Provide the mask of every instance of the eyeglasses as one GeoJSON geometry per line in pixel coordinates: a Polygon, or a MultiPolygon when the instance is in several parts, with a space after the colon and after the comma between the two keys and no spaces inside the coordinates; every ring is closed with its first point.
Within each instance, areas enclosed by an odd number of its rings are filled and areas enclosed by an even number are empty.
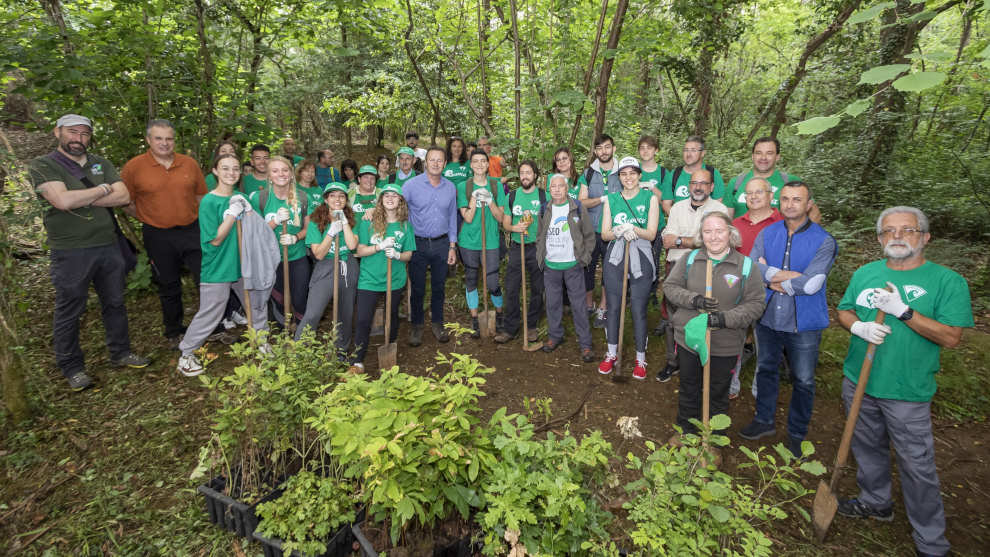
{"type": "Polygon", "coordinates": [[[712,182],[704,181],[689,181],[689,185],[694,186],[698,185],[702,185],[702,186],[710,184],[712,182]]]}
{"type": "Polygon", "coordinates": [[[685,148],[684,147],[683,152],[688,153],[693,153],[700,152],[704,151],[704,149],[694,148],[685,148]]]}
{"type": "Polygon", "coordinates": [[[566,156],[563,156],[555,159],[556,162],[563,162],[571,160],[566,156]]]}
{"type": "Polygon", "coordinates": [[[904,236],[912,236],[918,233],[923,232],[920,229],[908,227],[904,228],[895,228],[889,227],[881,230],[881,236],[891,237],[904,236]]]}

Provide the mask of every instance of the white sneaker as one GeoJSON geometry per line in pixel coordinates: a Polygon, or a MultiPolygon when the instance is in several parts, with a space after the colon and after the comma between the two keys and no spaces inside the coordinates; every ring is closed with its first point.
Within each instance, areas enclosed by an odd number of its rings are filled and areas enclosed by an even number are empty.
{"type": "Polygon", "coordinates": [[[204,372],[204,368],[202,364],[194,354],[190,354],[188,355],[184,355],[179,358],[177,369],[182,375],[189,377],[197,376],[204,372]]]}
{"type": "Polygon", "coordinates": [[[228,319],[222,319],[222,324],[225,330],[230,330],[236,327],[236,323],[232,320],[228,319]]]}
{"type": "Polygon", "coordinates": [[[247,320],[245,316],[238,312],[234,311],[231,316],[231,320],[237,325],[243,326],[248,324],[247,320]]]}

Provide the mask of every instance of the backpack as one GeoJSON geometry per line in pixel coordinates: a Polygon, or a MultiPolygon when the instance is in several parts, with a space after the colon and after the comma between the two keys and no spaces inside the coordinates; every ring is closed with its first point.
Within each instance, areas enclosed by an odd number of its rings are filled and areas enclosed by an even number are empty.
{"type": "MultiPolygon", "coordinates": [[[[259,197],[259,208],[258,212],[263,216],[268,197],[269,190],[261,187],[258,191],[259,197]]],[[[308,206],[309,208],[309,196],[303,192],[303,195],[299,195],[300,193],[298,189],[296,189],[296,194],[297,200],[301,198],[301,203],[302,215],[305,216],[309,215],[308,206]]]]}
{"type": "MultiPolygon", "coordinates": [[[[683,171],[684,167],[682,165],[673,170],[671,183],[672,189],[672,193],[676,191],[678,179],[683,171]]],[[[703,163],[702,168],[711,171],[712,180],[714,183],[714,178],[716,170],[714,167],[703,163]]]]}
{"type": "MultiPolygon", "coordinates": [[[[545,191],[537,187],[536,189],[538,193],[540,206],[539,212],[539,216],[542,216],[545,211],[548,200],[547,199],[545,191]]],[[[511,212],[514,202],[518,188],[510,191],[508,197],[508,206],[511,212]]]]}
{"type": "MultiPolygon", "coordinates": [[[[740,186],[743,186],[743,181],[745,177],[748,172],[744,172],[735,177],[732,182],[733,186],[732,194],[730,199],[736,200],[740,186]]],[[[785,172],[780,171],[781,176],[785,184],[789,182],[791,177],[785,172]]]]}
{"type": "MultiPolygon", "coordinates": [[[[740,285],[740,291],[735,303],[737,304],[741,301],[744,291],[746,282],[752,270],[752,259],[747,256],[743,256],[744,258],[742,273],[742,279],[740,285]]],[[[691,251],[687,259],[685,269],[685,282],[687,279],[689,270],[701,248],[698,248],[691,251]]]]}

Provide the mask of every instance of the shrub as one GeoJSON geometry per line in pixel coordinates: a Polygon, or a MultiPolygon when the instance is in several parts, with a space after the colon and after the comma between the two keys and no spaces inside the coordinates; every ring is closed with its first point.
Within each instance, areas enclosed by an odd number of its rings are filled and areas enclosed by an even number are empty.
{"type": "Polygon", "coordinates": [[[322,555],[326,550],[325,542],[342,526],[353,522],[356,517],[355,507],[356,503],[353,484],[330,477],[321,476],[307,470],[303,470],[289,479],[285,484],[283,493],[278,499],[258,505],[256,512],[261,519],[258,528],[260,535],[282,539],[282,550],[287,554],[295,550],[304,555],[322,555]]]}

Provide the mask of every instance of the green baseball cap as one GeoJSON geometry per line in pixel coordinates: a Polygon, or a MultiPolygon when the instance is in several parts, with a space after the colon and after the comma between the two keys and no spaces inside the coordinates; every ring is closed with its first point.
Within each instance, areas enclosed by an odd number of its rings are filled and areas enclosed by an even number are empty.
{"type": "Polygon", "coordinates": [[[698,354],[700,360],[703,365],[708,362],[709,354],[709,347],[706,341],[706,334],[708,327],[708,313],[701,313],[686,323],[684,328],[685,340],[686,346],[698,354]]]}
{"type": "Polygon", "coordinates": [[[395,184],[387,184],[380,189],[380,195],[383,195],[384,193],[391,192],[397,194],[401,196],[402,192],[401,187],[395,184]]]}
{"type": "Polygon", "coordinates": [[[397,150],[397,155],[401,155],[404,154],[409,155],[415,157],[415,151],[411,148],[407,146],[404,146],[397,150]]]}
{"type": "Polygon", "coordinates": [[[323,194],[325,196],[333,191],[339,191],[344,193],[348,193],[348,187],[344,184],[340,182],[330,182],[324,187],[323,194]]]}
{"type": "Polygon", "coordinates": [[[362,175],[367,174],[377,175],[377,169],[372,165],[364,165],[359,168],[358,176],[362,175]]]}

